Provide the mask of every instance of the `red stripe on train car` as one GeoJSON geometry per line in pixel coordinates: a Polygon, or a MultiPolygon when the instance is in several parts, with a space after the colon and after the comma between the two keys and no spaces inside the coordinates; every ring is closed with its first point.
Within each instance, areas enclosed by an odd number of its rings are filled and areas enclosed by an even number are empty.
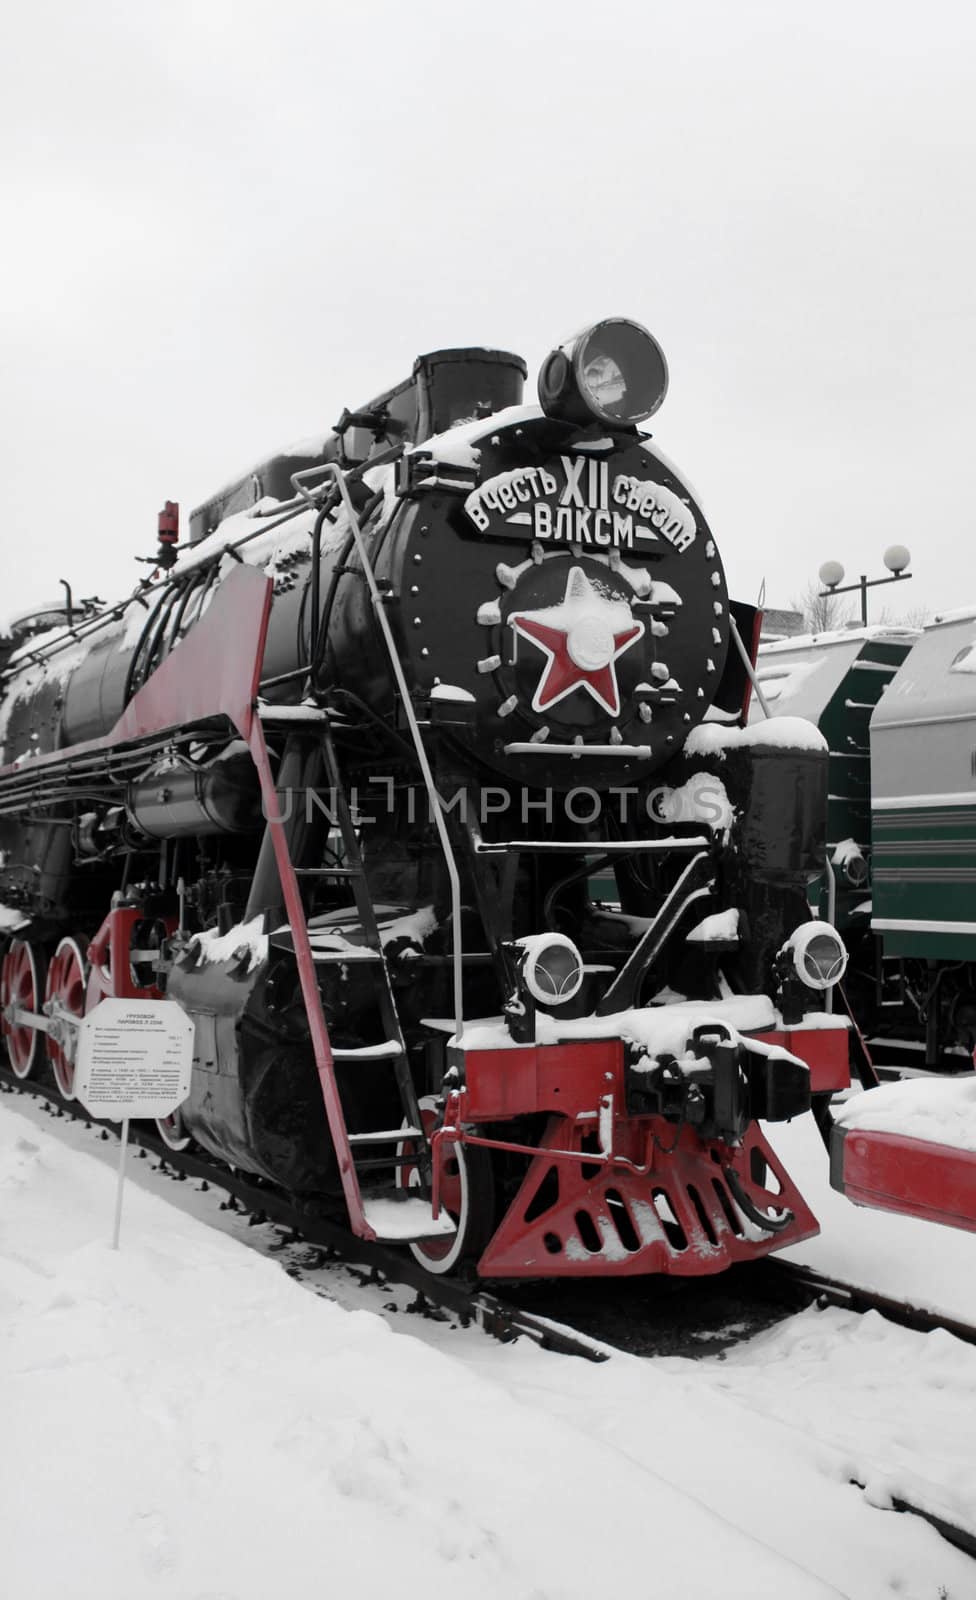
{"type": "Polygon", "coordinates": [[[976,1153],[902,1135],[837,1126],[831,1128],[830,1155],[830,1179],[832,1187],[860,1206],[893,1212],[976,1232],[976,1153]]]}

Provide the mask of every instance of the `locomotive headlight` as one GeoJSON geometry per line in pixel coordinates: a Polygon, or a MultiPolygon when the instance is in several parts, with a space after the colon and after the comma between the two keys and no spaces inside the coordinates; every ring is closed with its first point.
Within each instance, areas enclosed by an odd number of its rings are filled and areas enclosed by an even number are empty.
{"type": "Polygon", "coordinates": [[[793,932],[785,947],[791,957],[796,973],[804,984],[814,989],[825,990],[838,982],[843,977],[848,961],[848,953],[840,936],[831,925],[814,920],[803,924],[793,932]]]}
{"type": "Polygon", "coordinates": [[[611,318],[592,326],[550,353],[540,371],[538,385],[540,403],[548,416],[568,421],[587,422],[593,419],[618,426],[632,426],[650,417],[660,407],[668,388],[668,367],[660,345],[646,329],[627,319],[611,318]]]}
{"type": "Polygon", "coordinates": [[[552,1006],[562,1005],[574,998],[582,985],[584,973],[582,958],[574,942],[562,934],[553,933],[532,936],[518,940],[516,944],[524,953],[521,968],[521,978],[532,997],[541,1004],[552,1006]]]}

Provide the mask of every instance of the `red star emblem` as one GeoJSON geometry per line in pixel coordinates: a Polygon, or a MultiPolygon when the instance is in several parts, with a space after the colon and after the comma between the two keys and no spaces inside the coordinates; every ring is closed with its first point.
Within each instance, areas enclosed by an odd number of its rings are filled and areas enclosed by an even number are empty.
{"type": "Polygon", "coordinates": [[[620,715],[620,700],[614,662],[645,633],[644,624],[633,617],[626,600],[611,601],[597,591],[579,565],[569,570],[564,598],[557,604],[534,611],[514,613],[508,619],[513,628],[543,652],[548,660],[532,701],[532,710],[542,713],[579,688],[586,690],[611,717],[620,715]]]}

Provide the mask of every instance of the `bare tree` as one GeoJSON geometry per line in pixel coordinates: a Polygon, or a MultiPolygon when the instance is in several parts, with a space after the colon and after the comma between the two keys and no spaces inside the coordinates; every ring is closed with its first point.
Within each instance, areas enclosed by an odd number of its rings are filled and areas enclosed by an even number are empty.
{"type": "MultiPolygon", "coordinates": [[[[807,629],[812,633],[826,632],[842,628],[857,621],[858,609],[853,604],[850,597],[822,591],[824,586],[817,580],[811,579],[790,602],[792,609],[803,614],[807,629]]],[[[891,606],[879,607],[876,615],[869,614],[869,621],[875,625],[921,629],[930,619],[929,609],[921,604],[897,611],[891,606]]]]}
{"type": "Polygon", "coordinates": [[[895,613],[890,607],[884,606],[877,621],[885,625],[917,629],[922,629],[931,619],[931,613],[929,608],[923,604],[908,607],[903,611],[895,613]]]}
{"type": "Polygon", "coordinates": [[[792,608],[803,614],[808,630],[813,633],[826,632],[843,627],[850,617],[850,607],[846,598],[829,592],[822,593],[822,585],[818,580],[810,579],[798,594],[793,596],[790,602],[792,608]]]}

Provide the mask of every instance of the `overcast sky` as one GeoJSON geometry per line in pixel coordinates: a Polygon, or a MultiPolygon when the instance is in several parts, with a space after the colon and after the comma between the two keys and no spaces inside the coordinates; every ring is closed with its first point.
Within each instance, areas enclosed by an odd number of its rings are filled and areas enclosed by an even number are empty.
{"type": "Polygon", "coordinates": [[[671,389],[653,431],[699,492],[736,593],[752,600],[764,575],[770,604],[787,604],[829,556],[875,574],[887,543],[909,544],[917,578],[903,589],[879,591],[873,605],[946,607],[976,600],[972,443],[976,418],[976,7],[933,0],[924,5],[625,0],[495,0],[479,7],[456,0],[164,4],[36,0],[6,10],[0,81],[2,184],[2,610],[45,600],[67,576],[80,594],[122,595],[141,572],[131,557],[155,549],[155,514],[167,496],[188,509],[234,473],[406,375],[418,352],[451,344],[487,343],[522,352],[533,374],[549,347],[590,319],[628,314],[654,330],[670,359],[671,389]]]}

